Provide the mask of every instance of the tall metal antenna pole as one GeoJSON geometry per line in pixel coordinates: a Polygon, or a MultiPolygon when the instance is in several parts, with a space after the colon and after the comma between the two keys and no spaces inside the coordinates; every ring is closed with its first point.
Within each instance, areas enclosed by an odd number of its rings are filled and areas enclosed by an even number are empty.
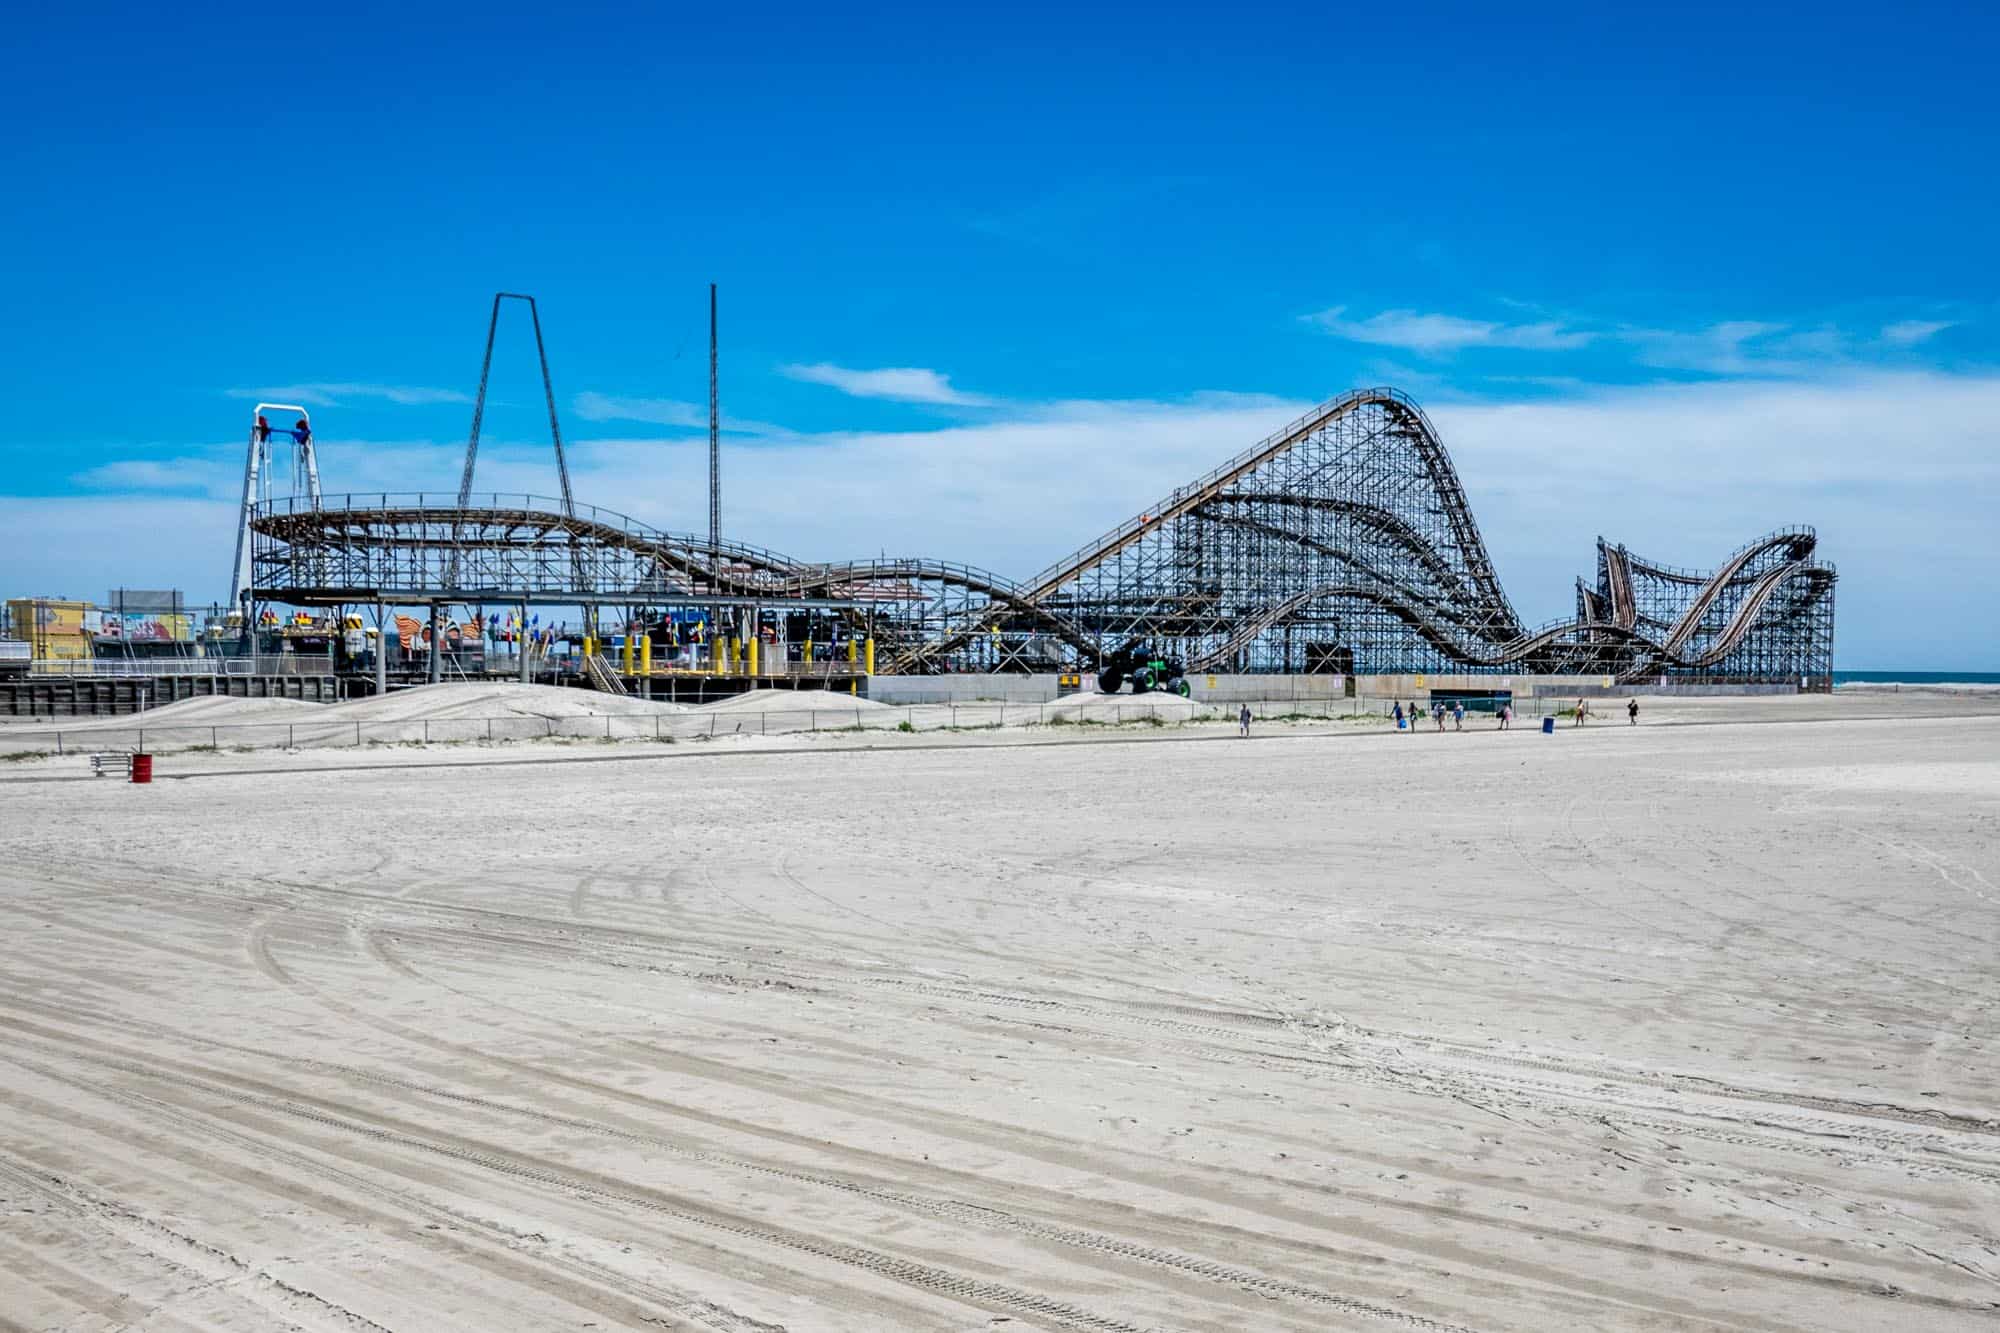
{"type": "Polygon", "coordinates": [[[717,285],[711,282],[710,289],[709,425],[709,527],[711,576],[718,567],[720,538],[719,413],[717,330],[717,285]]]}

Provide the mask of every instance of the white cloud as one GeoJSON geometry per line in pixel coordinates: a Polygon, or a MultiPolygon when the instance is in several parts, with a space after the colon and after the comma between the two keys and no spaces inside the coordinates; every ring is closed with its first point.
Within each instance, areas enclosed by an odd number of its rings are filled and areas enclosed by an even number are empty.
{"type": "Polygon", "coordinates": [[[1780,357],[1776,337],[1786,333],[1786,325],[1757,321],[1737,320],[1720,322],[1703,329],[1681,330],[1627,327],[1619,329],[1616,336],[1633,348],[1635,358],[1642,364],[1665,369],[1680,369],[1727,375],[1788,373],[1800,367],[1780,357]]]}
{"type": "Polygon", "coordinates": [[[1955,326],[1953,321],[1903,320],[1885,325],[1880,332],[1883,341],[1896,346],[1912,346],[1926,341],[1938,333],[1955,326]]]}
{"type": "Polygon", "coordinates": [[[1884,325],[1878,337],[1856,336],[1831,323],[1803,326],[1758,320],[1726,320],[1698,328],[1680,329],[1627,324],[1593,329],[1565,321],[1507,323],[1408,310],[1389,310],[1361,319],[1350,318],[1343,306],[1305,317],[1308,322],[1349,341],[1401,349],[1437,359],[1470,347],[1558,351],[1592,345],[1603,352],[1622,355],[1638,366],[1719,376],[1800,377],[1847,373],[1921,344],[1953,324],[1947,321],[1905,320],[1884,325]]]}
{"type": "Polygon", "coordinates": [[[1342,339],[1434,355],[1471,347],[1494,347],[1539,350],[1565,350],[1585,346],[1598,335],[1551,321],[1517,324],[1506,324],[1410,310],[1389,310],[1358,320],[1346,318],[1346,306],[1339,306],[1305,317],[1311,322],[1342,339]]]}
{"type": "MultiPolygon", "coordinates": [[[[1660,561],[1703,569],[1762,531],[1803,521],[1819,527],[1823,555],[1841,565],[1839,648],[1844,666],[1988,668],[2000,659],[2000,617],[1979,610],[1982,592],[1952,574],[1996,553],[1989,515],[2000,502],[2000,377],[1880,374],[1831,379],[1658,385],[1527,401],[1430,404],[1506,586],[1531,622],[1569,614],[1573,576],[1592,573],[1598,534],[1660,561]]],[[[723,526],[730,535],[810,560],[897,554],[957,559],[1022,579],[1267,435],[1310,404],[1225,393],[1172,402],[1085,401],[1024,409],[1003,419],[917,431],[840,432],[779,438],[723,451],[723,526]]],[[[47,500],[0,497],[14,588],[45,592],[166,581],[208,600],[225,590],[238,462],[177,459],[158,473],[105,474],[139,484],[205,465],[216,501],[134,492],[47,500]]],[[[570,459],[576,497],[669,530],[705,530],[706,448],[697,437],[575,441],[570,459]]],[[[456,490],[462,443],[333,441],[322,457],[327,492],[456,490]]],[[[481,446],[480,490],[551,495],[556,484],[546,443],[494,441],[481,446]]]]}
{"type": "Polygon", "coordinates": [[[690,428],[707,427],[708,415],[706,406],[670,399],[616,397],[587,390],[575,396],[572,407],[577,416],[588,421],[630,421],[690,428]]]}
{"type": "Polygon", "coordinates": [[[248,400],[291,403],[306,407],[337,407],[345,400],[360,398],[382,399],[400,405],[471,404],[471,396],[456,390],[427,387],[345,382],[322,382],[256,389],[232,389],[227,392],[229,397],[248,400]]]}
{"type": "MultiPolygon", "coordinates": [[[[708,424],[708,405],[666,399],[621,397],[587,391],[577,395],[572,402],[572,411],[583,420],[645,423],[705,431],[708,424]]],[[[760,436],[788,435],[790,431],[776,424],[732,417],[726,411],[721,418],[724,432],[760,436]]]]}
{"type": "Polygon", "coordinates": [[[71,480],[84,487],[102,491],[177,492],[198,491],[212,493],[216,470],[214,458],[184,457],[164,460],[132,459],[110,461],[73,475],[71,480]]]}
{"type": "Polygon", "coordinates": [[[950,384],[948,377],[935,370],[922,368],[851,369],[827,363],[793,364],[780,367],[780,373],[792,379],[829,386],[855,397],[957,407],[981,407],[994,405],[992,399],[958,390],[950,384]]]}

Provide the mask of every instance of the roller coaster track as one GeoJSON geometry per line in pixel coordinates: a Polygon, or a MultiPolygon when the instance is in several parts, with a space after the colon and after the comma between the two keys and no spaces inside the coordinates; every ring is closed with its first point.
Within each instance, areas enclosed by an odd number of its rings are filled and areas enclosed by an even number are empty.
{"type": "MultiPolygon", "coordinates": [[[[317,510],[283,500],[259,508],[253,525],[258,534],[295,546],[423,550],[444,547],[462,551],[548,545],[568,545],[622,550],[654,558],[669,568],[709,574],[708,538],[657,531],[617,513],[581,505],[573,515],[552,507],[565,502],[539,496],[493,496],[487,505],[463,506],[434,495],[350,494],[325,497],[317,510]]],[[[765,549],[732,542],[720,543],[721,566],[783,576],[802,568],[799,562],[765,549]]],[[[715,570],[718,578],[742,577],[715,570]]]]}
{"type": "Polygon", "coordinates": [[[1440,496],[1458,548],[1465,552],[1480,596],[1500,605],[1506,604],[1455,471],[1427,417],[1408,396],[1388,387],[1352,391],[1327,401],[1194,482],[1175,491],[1139,517],[1129,520],[1042,571],[1025,585],[1025,595],[1036,602],[1154,532],[1223,494],[1231,485],[1291,449],[1314,432],[1366,406],[1379,406],[1390,412],[1416,450],[1440,496]]]}
{"type": "MultiPolygon", "coordinates": [[[[817,590],[850,590],[886,583],[934,583],[983,595],[988,603],[969,614],[990,621],[994,606],[1027,618],[1029,622],[1094,658],[1097,649],[1092,639],[1063,615],[1028,598],[1020,587],[990,572],[957,563],[917,559],[882,559],[803,567],[776,590],[779,595],[803,596],[817,590]]],[[[899,659],[890,659],[892,670],[899,659]]]]}
{"type": "Polygon", "coordinates": [[[1205,502],[1194,511],[1204,516],[1253,527],[1276,536],[1309,541],[1290,531],[1221,511],[1233,503],[1320,510],[1339,513],[1375,530],[1404,548],[1442,584],[1464,588],[1458,572],[1407,523],[1380,507],[1342,497],[1282,494],[1269,492],[1233,492],[1205,502]]]}
{"type": "Polygon", "coordinates": [[[1632,583],[1631,563],[1624,547],[1604,547],[1600,538],[1600,545],[1604,550],[1606,579],[1614,624],[1626,628],[1635,627],[1637,620],[1637,608],[1632,583]]]}
{"type": "MultiPolygon", "coordinates": [[[[1085,665],[1135,636],[1175,642],[1193,670],[1212,669],[1261,642],[1253,661],[1274,660],[1272,631],[1299,623],[1351,644],[1424,644],[1449,668],[1551,670],[1563,666],[1632,679],[1663,668],[1701,670],[1726,661],[1760,629],[1777,627],[1730,670],[1765,670],[1801,650],[1830,655],[1832,569],[1812,563],[1817,540],[1809,528],[1773,532],[1736,551],[1713,574],[1670,569],[1600,541],[1599,589],[1581,588],[1576,617],[1527,629],[1501,586],[1456,472],[1432,424],[1413,401],[1391,389],[1361,389],[1330,400],[1022,583],[958,562],[914,558],[808,563],[760,547],[653,529],[617,513],[533,496],[493,496],[476,505],[441,496],[346,495],[272,502],[255,513],[257,593],[303,604],[385,598],[651,604],[716,597],[744,602],[834,604],[857,625],[864,608],[882,632],[885,672],[933,670],[989,631],[1056,639],[1085,665]],[[1766,617],[1786,587],[1798,594],[1766,617]]],[[[1291,663],[1294,638],[1288,631],[1280,652],[1291,663]]],[[[965,657],[992,660],[983,644],[965,657]]]]}
{"type": "Polygon", "coordinates": [[[1524,658],[1574,636],[1579,629],[1606,632],[1616,638],[1638,641],[1637,633],[1603,622],[1564,620],[1525,633],[1493,649],[1472,648],[1446,630],[1427,607],[1397,598],[1383,586],[1346,583],[1319,585],[1293,595],[1240,622],[1226,641],[1189,662],[1189,671],[1208,671],[1226,663],[1229,657],[1267,630],[1283,623],[1314,602],[1337,596],[1369,601],[1402,618],[1434,646],[1471,666],[1498,666],[1524,658]]]}
{"type": "MultiPolygon", "coordinates": [[[[1089,652],[1091,640],[1061,615],[1028,599],[1017,585],[991,572],[955,562],[920,559],[883,559],[838,563],[806,563],[761,547],[721,541],[712,560],[707,536],[660,531],[613,512],[587,506],[556,510],[557,501],[535,496],[489,497],[494,503],[462,506],[434,496],[339,495],[325,498],[317,509],[280,501],[260,511],[252,524],[259,536],[294,551],[451,552],[453,573],[478,571],[477,561],[459,561],[480,551],[622,551],[650,569],[653,579],[627,579],[625,586],[608,587],[575,573],[562,592],[581,601],[611,593],[681,593],[698,598],[702,590],[779,601],[815,596],[893,601],[899,597],[881,595],[882,586],[931,584],[961,590],[1028,617],[1072,646],[1089,652]],[[680,575],[686,586],[671,590],[662,581],[665,574],[680,575]]],[[[321,601],[356,589],[294,587],[266,589],[321,601]]],[[[497,586],[462,590],[503,600],[513,589],[497,586]]]]}
{"type": "MultiPolygon", "coordinates": [[[[1414,401],[1391,387],[1354,390],[1325,402],[1147,510],[1043,570],[1023,585],[1018,596],[1023,602],[1038,603],[1130,547],[1221,498],[1249,498],[1262,492],[1228,495],[1229,488],[1331,424],[1370,406],[1382,409],[1390,419],[1392,429],[1412,446],[1440,503],[1473,588],[1473,598],[1505,632],[1519,631],[1519,621],[1499,584],[1455,470],[1431,423],[1414,401]]],[[[908,669],[958,648],[978,630],[968,623],[932,642],[907,651],[896,660],[897,668],[908,669]]],[[[1357,511],[1368,507],[1330,497],[1286,496],[1284,502],[1357,511]]],[[[1427,549],[1428,544],[1416,539],[1415,546],[1427,549]]]]}
{"type": "Polygon", "coordinates": [[[1495,667],[1528,658],[1562,643],[1584,649],[1577,640],[1583,633],[1639,646],[1646,657],[1625,676],[1643,675],[1663,665],[1698,668],[1715,665],[1737,648],[1780,585],[1803,576],[1822,580],[1829,575],[1804,561],[1792,561],[1759,577],[1742,605],[1702,652],[1688,656],[1668,652],[1648,641],[1634,628],[1604,621],[1566,620],[1549,624],[1488,649],[1473,648],[1447,630],[1426,608],[1397,598],[1385,586],[1353,583],[1320,585],[1288,597],[1237,623],[1227,640],[1189,662],[1189,671],[1212,671],[1265,631],[1282,624],[1312,603],[1336,596],[1371,601],[1404,619],[1430,643],[1469,666],[1495,667]]]}
{"type": "Polygon", "coordinates": [[[1671,658],[1698,628],[1707,611],[1724,588],[1736,580],[1737,576],[1759,556],[1781,549],[1790,550],[1792,564],[1803,565],[1816,547],[1815,535],[1806,529],[1789,529],[1765,536],[1738,551],[1707,581],[1670,632],[1661,647],[1664,654],[1671,658]]]}
{"type": "MultiPolygon", "coordinates": [[[[1812,565],[1808,558],[1790,560],[1758,577],[1741,604],[1702,652],[1688,655],[1664,645],[1644,644],[1653,653],[1649,661],[1643,660],[1623,674],[1629,679],[1646,674],[1652,665],[1663,664],[1692,668],[1709,667],[1725,659],[1741,644],[1771,599],[1783,585],[1799,579],[1817,591],[1832,583],[1832,571],[1812,565]]],[[[1711,592],[1720,587],[1718,575],[1704,591],[1711,592]]]]}

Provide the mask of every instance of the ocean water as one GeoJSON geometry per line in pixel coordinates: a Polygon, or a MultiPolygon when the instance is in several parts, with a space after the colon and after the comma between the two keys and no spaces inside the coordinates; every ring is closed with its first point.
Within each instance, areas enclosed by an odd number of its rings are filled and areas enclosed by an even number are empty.
{"type": "Polygon", "coordinates": [[[1885,684],[1889,683],[1934,685],[1957,684],[2000,685],[2000,672],[1874,671],[1837,671],[1832,672],[1835,685],[1848,684],[1885,684]]]}

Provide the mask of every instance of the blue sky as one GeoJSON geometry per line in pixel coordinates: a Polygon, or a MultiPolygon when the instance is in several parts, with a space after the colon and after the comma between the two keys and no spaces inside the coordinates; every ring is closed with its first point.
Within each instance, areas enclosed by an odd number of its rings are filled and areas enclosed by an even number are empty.
{"type": "MultiPolygon", "coordinates": [[[[220,593],[248,405],[264,389],[313,399],[329,488],[453,486],[492,292],[539,296],[579,495],[667,527],[700,527],[707,281],[722,284],[730,533],[808,558],[890,551],[955,556],[1023,575],[1251,441],[1303,405],[1361,383],[1393,383],[1423,400],[1446,435],[1510,592],[1531,620],[1562,613],[1599,532],[1674,564],[1707,565],[1763,528],[1812,521],[1841,570],[1841,665],[2000,667],[2000,605],[1982,580],[1967,624],[1964,582],[1935,563],[1991,561],[2000,407],[1994,15],[1975,7],[1513,14],[1474,6],[1342,13],[1326,7],[1076,10],[1018,5],[998,10],[699,7],[399,9],[32,12],[13,16],[0,70],[6,124],[7,412],[0,420],[0,590],[98,596],[115,582],[220,593]]],[[[500,338],[481,480],[545,492],[554,486],[527,323],[511,311],[500,338]]]]}

